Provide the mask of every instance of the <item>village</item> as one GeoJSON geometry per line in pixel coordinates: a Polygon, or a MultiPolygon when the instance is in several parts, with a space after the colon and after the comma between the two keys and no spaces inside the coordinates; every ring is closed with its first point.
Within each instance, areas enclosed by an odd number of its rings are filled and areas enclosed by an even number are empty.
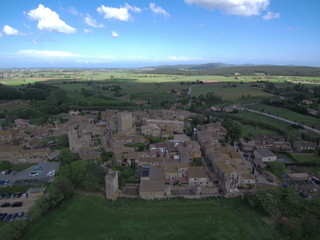
{"type": "Polygon", "coordinates": [[[69,150],[79,155],[79,159],[86,161],[100,159],[104,153],[109,153],[110,159],[102,164],[109,170],[105,178],[105,190],[106,198],[114,200],[120,197],[138,197],[146,199],[156,199],[176,197],[196,198],[216,196],[234,197],[256,192],[258,189],[276,186],[285,187],[291,186],[299,192],[303,197],[310,198],[319,197],[319,179],[308,173],[295,173],[289,161],[284,175],[280,178],[267,169],[270,162],[280,161],[286,164],[285,159],[277,156],[277,152],[313,152],[318,150],[319,146],[313,142],[303,141],[286,142],[282,137],[256,136],[249,142],[241,138],[235,145],[230,145],[226,139],[228,130],[218,121],[195,126],[191,134],[186,135],[186,128],[190,128],[190,119],[196,114],[182,110],[150,110],[129,112],[125,111],[108,110],[104,111],[88,111],[84,112],[72,111],[63,115],[65,122],[41,126],[32,125],[25,119],[16,119],[13,126],[0,129],[0,161],[9,161],[13,164],[33,163],[35,165],[20,172],[3,173],[0,177],[1,186],[42,186],[52,182],[56,174],[59,174],[59,150],[51,150],[50,147],[54,142],[55,137],[68,134],[69,150]],[[120,185],[118,179],[122,173],[117,171],[116,166],[134,168],[134,175],[131,180],[120,185]],[[34,166],[38,167],[41,171],[36,171],[34,166]]]}

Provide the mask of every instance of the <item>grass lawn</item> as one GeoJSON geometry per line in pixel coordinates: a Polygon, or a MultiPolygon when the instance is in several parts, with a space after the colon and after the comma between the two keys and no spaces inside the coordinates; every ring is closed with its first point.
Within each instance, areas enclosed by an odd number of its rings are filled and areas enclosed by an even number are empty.
{"type": "Polygon", "coordinates": [[[315,154],[314,155],[312,154],[292,154],[293,159],[299,163],[312,163],[319,164],[320,166],[320,156],[315,154]]]}
{"type": "Polygon", "coordinates": [[[298,129],[292,128],[291,124],[269,117],[259,114],[247,111],[240,111],[236,114],[238,115],[245,118],[249,119],[253,119],[258,121],[270,124],[281,128],[287,132],[288,136],[294,136],[300,138],[302,133],[306,133],[310,136],[314,137],[318,137],[319,135],[315,133],[305,130],[298,129]]]}
{"type": "Polygon", "coordinates": [[[170,200],[159,200],[151,201],[127,199],[120,199],[115,202],[108,201],[100,197],[77,195],[65,203],[59,208],[49,213],[38,221],[31,225],[24,234],[23,240],[57,239],[61,240],[84,239],[86,240],[91,239],[97,240],[102,239],[174,239],[202,239],[217,239],[221,240],[226,239],[267,239],[274,227],[266,223],[262,220],[261,216],[251,209],[240,199],[213,199],[191,200],[176,199],[170,200]]]}
{"type": "Polygon", "coordinates": [[[242,125],[242,137],[247,137],[259,135],[272,136],[280,135],[277,132],[266,129],[262,129],[262,128],[256,126],[246,125],[242,125]]]}
{"type": "Polygon", "coordinates": [[[287,119],[318,129],[320,129],[320,119],[315,117],[310,116],[301,114],[284,108],[271,106],[263,104],[258,104],[254,105],[251,105],[250,108],[260,111],[263,109],[265,113],[268,113],[277,116],[287,119]]]}

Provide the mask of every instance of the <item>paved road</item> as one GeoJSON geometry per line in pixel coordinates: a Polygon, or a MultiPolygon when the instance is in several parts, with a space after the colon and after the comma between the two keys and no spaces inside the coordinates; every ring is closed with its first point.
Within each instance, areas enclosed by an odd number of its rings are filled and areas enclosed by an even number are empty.
{"type": "Polygon", "coordinates": [[[266,116],[280,120],[291,124],[301,125],[302,126],[307,130],[311,131],[320,135],[320,130],[315,129],[305,125],[303,125],[299,123],[286,119],[279,117],[266,113],[265,113],[258,111],[246,108],[245,109],[245,110],[249,110],[248,111],[260,114],[266,116]]]}

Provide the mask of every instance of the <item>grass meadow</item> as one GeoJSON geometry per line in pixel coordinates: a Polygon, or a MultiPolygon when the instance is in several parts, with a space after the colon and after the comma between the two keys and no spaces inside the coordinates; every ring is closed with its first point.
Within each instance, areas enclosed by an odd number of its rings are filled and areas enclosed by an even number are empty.
{"type": "MultiPolygon", "coordinates": [[[[316,137],[320,136],[312,132],[305,130],[296,129],[292,128],[291,124],[272,118],[255,113],[247,111],[240,111],[236,114],[244,118],[256,120],[261,122],[265,123],[278,127],[282,129],[288,133],[288,136],[291,136],[300,138],[302,133],[308,133],[308,135],[315,137],[316,137]]],[[[264,131],[264,130],[260,128],[254,135],[259,135],[260,131],[264,131]]],[[[245,129],[244,131],[249,131],[245,129]]]]}
{"type": "Polygon", "coordinates": [[[318,118],[306,115],[300,114],[291,110],[279,107],[271,106],[263,104],[257,104],[255,105],[251,105],[250,108],[260,111],[263,110],[264,112],[287,119],[318,129],[320,129],[320,119],[318,118]]]}
{"type": "Polygon", "coordinates": [[[115,202],[108,201],[100,197],[77,195],[66,202],[59,208],[50,212],[39,220],[28,227],[21,240],[38,240],[42,239],[51,240],[65,240],[111,239],[115,240],[120,239],[146,239],[150,240],[163,239],[170,239],[174,240],[181,239],[185,240],[190,239],[217,239],[221,240],[228,239],[242,239],[246,240],[255,239],[266,239],[270,236],[274,226],[270,225],[263,221],[261,216],[246,205],[242,199],[227,199],[223,198],[217,199],[188,200],[180,199],[147,201],[139,199],[135,200],[131,199],[119,199],[115,202]]]}

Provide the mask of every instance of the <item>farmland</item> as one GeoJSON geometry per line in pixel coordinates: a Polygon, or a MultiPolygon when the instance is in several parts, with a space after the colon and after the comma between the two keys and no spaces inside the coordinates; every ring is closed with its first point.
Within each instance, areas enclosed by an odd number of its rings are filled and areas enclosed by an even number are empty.
{"type": "Polygon", "coordinates": [[[293,121],[318,129],[320,129],[320,123],[319,118],[314,117],[301,114],[298,113],[284,108],[272,106],[270,106],[263,104],[254,104],[256,105],[251,105],[250,108],[267,113],[293,121]]]}
{"type": "Polygon", "coordinates": [[[266,224],[260,215],[251,209],[240,199],[214,199],[192,200],[175,199],[171,200],[157,200],[153,201],[120,199],[115,202],[111,202],[99,197],[85,196],[77,195],[58,209],[52,211],[28,228],[24,235],[23,240],[52,239],[79,239],[77,240],[86,239],[268,239],[273,229],[273,225],[266,224]],[[96,224],[91,224],[93,219],[96,224]]]}

